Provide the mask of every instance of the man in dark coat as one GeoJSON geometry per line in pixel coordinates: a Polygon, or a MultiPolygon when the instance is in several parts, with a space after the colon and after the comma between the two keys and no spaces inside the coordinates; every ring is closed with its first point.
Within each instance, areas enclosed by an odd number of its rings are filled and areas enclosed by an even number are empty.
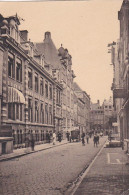
{"type": "Polygon", "coordinates": [[[94,140],[94,148],[96,146],[97,148],[98,142],[98,136],[96,132],[94,135],[93,142],[94,140]]]}
{"type": "Polygon", "coordinates": [[[69,134],[68,130],[66,134],[67,140],[68,142],[69,140],[70,132],[69,134]]]}
{"type": "Polygon", "coordinates": [[[33,152],[34,150],[35,142],[34,138],[32,138],[31,142],[31,146],[33,152]]]}
{"type": "Polygon", "coordinates": [[[61,134],[62,133],[58,132],[58,141],[61,142],[61,134]]]}

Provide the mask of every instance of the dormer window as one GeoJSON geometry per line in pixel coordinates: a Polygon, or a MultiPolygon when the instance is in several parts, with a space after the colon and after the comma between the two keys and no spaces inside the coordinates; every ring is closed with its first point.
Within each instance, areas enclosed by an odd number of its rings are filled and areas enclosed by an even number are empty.
{"type": "Polygon", "coordinates": [[[19,37],[19,33],[18,26],[15,20],[13,19],[11,19],[9,25],[9,32],[10,36],[16,40],[18,43],[20,39],[19,37]]]}
{"type": "Polygon", "coordinates": [[[6,25],[5,24],[2,28],[1,26],[1,35],[9,34],[8,33],[8,29],[6,25]]]}

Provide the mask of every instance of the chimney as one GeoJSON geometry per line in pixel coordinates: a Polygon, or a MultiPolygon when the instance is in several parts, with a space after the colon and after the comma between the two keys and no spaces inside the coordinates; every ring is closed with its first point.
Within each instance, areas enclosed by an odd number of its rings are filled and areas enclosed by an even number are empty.
{"type": "Polygon", "coordinates": [[[20,30],[21,36],[24,40],[24,41],[28,41],[28,31],[26,30],[22,30],[21,32],[20,30]]]}
{"type": "Polygon", "coordinates": [[[100,104],[100,102],[101,101],[97,100],[97,103],[100,104]]]}
{"type": "Polygon", "coordinates": [[[47,39],[51,38],[51,33],[49,32],[45,32],[45,39],[47,39]]]}

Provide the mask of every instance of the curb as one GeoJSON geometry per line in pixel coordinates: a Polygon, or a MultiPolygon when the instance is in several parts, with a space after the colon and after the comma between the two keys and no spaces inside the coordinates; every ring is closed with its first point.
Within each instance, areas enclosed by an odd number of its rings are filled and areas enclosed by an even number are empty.
{"type": "Polygon", "coordinates": [[[20,158],[20,157],[34,153],[39,152],[41,151],[50,149],[56,147],[70,143],[71,142],[66,142],[68,143],[64,143],[57,145],[53,145],[47,148],[43,148],[36,151],[29,151],[31,152],[21,154],[14,156],[1,159],[0,158],[0,162],[11,160],[16,158],[20,158]]]}
{"type": "Polygon", "coordinates": [[[74,195],[77,190],[82,182],[82,181],[86,176],[89,171],[89,169],[90,169],[97,158],[98,156],[104,148],[105,144],[107,140],[106,139],[102,146],[98,151],[93,157],[87,165],[86,163],[86,165],[75,180],[73,181],[72,182],[70,186],[66,188],[68,189],[66,191],[65,189],[65,194],[68,195],[74,195]]]}

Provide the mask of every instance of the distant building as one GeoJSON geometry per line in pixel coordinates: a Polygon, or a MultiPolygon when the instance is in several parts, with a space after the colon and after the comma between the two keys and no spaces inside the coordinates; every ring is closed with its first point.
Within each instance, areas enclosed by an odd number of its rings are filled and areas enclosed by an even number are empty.
{"type": "Polygon", "coordinates": [[[82,91],[82,90],[77,83],[74,82],[74,110],[78,109],[77,110],[77,119],[75,116],[74,126],[75,130],[77,128],[81,131],[79,132],[85,131],[83,132],[88,132],[90,129],[90,115],[89,117],[90,111],[90,96],[84,91],[82,91]]]}
{"type": "Polygon", "coordinates": [[[103,103],[101,104],[103,105],[100,105],[100,101],[98,99],[97,103],[91,103],[91,107],[90,118],[91,129],[98,130],[105,130],[109,131],[112,130],[113,126],[113,123],[116,122],[116,113],[114,112],[113,101],[112,97],[110,97],[109,100],[107,100],[105,99],[103,103]]]}
{"type": "Polygon", "coordinates": [[[105,99],[102,105],[103,110],[104,114],[103,122],[104,126],[104,129],[107,130],[112,130],[113,126],[113,123],[116,123],[117,119],[116,118],[116,114],[114,110],[113,102],[113,98],[111,97],[110,96],[109,100],[107,100],[105,99]]]}
{"type": "Polygon", "coordinates": [[[102,106],[101,104],[100,106],[100,102],[98,99],[97,103],[91,103],[90,118],[90,129],[93,130],[100,130],[104,129],[104,110],[102,106]]]}

